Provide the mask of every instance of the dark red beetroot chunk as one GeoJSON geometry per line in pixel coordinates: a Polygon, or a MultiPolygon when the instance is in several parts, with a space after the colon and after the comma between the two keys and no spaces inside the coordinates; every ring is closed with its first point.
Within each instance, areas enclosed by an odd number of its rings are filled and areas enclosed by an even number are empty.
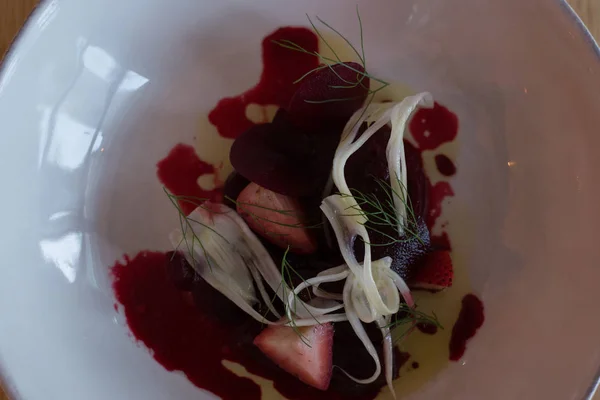
{"type": "Polygon", "coordinates": [[[238,137],[230,151],[230,160],[236,171],[251,181],[265,188],[278,193],[291,196],[305,196],[317,193],[321,191],[327,179],[331,168],[333,157],[339,138],[339,132],[335,135],[321,136],[309,134],[296,128],[288,119],[284,110],[279,110],[274,123],[257,125],[252,127],[238,137]]]}
{"type": "MultiPolygon", "coordinates": [[[[372,259],[375,260],[388,256],[392,258],[392,263],[391,268],[405,279],[408,280],[415,274],[415,268],[420,260],[431,250],[429,232],[424,222],[420,218],[409,227],[415,234],[407,234],[402,240],[392,243],[390,237],[397,237],[397,231],[390,227],[380,227],[380,232],[369,232],[370,240],[374,243],[391,244],[384,246],[373,246],[371,250],[372,252],[372,259]]],[[[357,240],[357,244],[362,248],[362,243],[357,240]]]]}
{"type": "Polygon", "coordinates": [[[167,261],[166,268],[169,279],[179,290],[190,291],[198,284],[201,279],[199,275],[193,269],[180,252],[166,252],[167,261]]]}
{"type": "Polygon", "coordinates": [[[457,320],[453,328],[449,346],[450,352],[450,360],[457,361],[462,357],[466,349],[466,344],[468,340],[474,336],[477,331],[482,325],[484,321],[484,309],[483,304],[479,298],[472,294],[467,294],[462,301],[462,307],[457,320]]]}
{"type": "Polygon", "coordinates": [[[235,138],[254,125],[246,116],[246,106],[252,103],[263,105],[275,105],[286,108],[299,85],[293,84],[297,79],[318,66],[318,60],[316,56],[310,55],[284,48],[273,41],[289,40],[310,52],[318,52],[318,40],[316,36],[311,30],[304,28],[285,27],[277,30],[263,39],[262,48],[263,69],[259,83],[253,88],[238,96],[222,99],[210,113],[209,120],[217,128],[220,135],[229,138],[235,138]]]}
{"type": "MultiPolygon", "coordinates": [[[[386,196],[378,182],[378,181],[389,182],[389,176],[386,152],[387,144],[391,134],[391,128],[384,126],[378,131],[349,158],[345,167],[345,175],[349,188],[365,194],[375,193],[378,197],[386,196]]],[[[362,125],[359,132],[359,137],[366,128],[366,124],[362,125]]]]}
{"type": "Polygon", "coordinates": [[[357,72],[348,68],[364,71],[360,65],[353,63],[335,65],[311,74],[303,81],[290,103],[287,115],[283,109],[278,112],[272,124],[265,124],[250,127],[236,139],[230,151],[230,159],[234,167],[241,175],[265,188],[281,194],[293,196],[309,196],[322,190],[331,168],[333,156],[338,143],[342,129],[349,118],[363,104],[368,92],[369,82],[366,77],[355,88],[337,89],[332,87],[346,85],[350,82],[358,82],[357,72]],[[350,100],[335,102],[322,102],[337,98],[345,98],[350,100]]]}
{"type": "Polygon", "coordinates": [[[225,182],[223,188],[223,203],[229,207],[235,210],[237,206],[235,201],[239,195],[243,190],[251,182],[236,171],[233,171],[228,177],[225,182]]]}
{"type": "MultiPolygon", "coordinates": [[[[371,377],[375,370],[375,363],[348,322],[335,323],[333,358],[333,364],[339,368],[334,368],[330,388],[343,395],[349,397],[374,398],[386,384],[384,371],[373,383],[367,385],[359,384],[350,379],[340,370],[342,369],[358,379],[365,379],[371,377]]],[[[383,353],[383,344],[381,332],[374,324],[364,324],[365,329],[376,349],[381,360],[383,353]]],[[[401,353],[395,348],[393,360],[393,377],[397,378],[400,367],[409,359],[408,353],[401,353]]]]}
{"type": "MultiPolygon", "coordinates": [[[[387,126],[385,126],[375,134],[348,159],[345,169],[347,182],[350,188],[365,193],[373,193],[382,201],[388,198],[382,190],[377,180],[389,183],[389,174],[386,153],[387,144],[392,130],[387,126]]],[[[409,142],[405,140],[404,142],[407,171],[408,194],[415,215],[425,219],[427,215],[427,209],[429,197],[429,181],[424,172],[423,163],[420,151],[409,142]]]]}
{"type": "Polygon", "coordinates": [[[162,184],[172,193],[178,196],[190,196],[196,198],[192,200],[180,200],[179,203],[183,211],[187,214],[194,210],[203,199],[209,199],[213,201],[219,201],[221,197],[221,191],[218,189],[208,191],[200,188],[197,182],[198,178],[204,175],[216,173],[213,166],[199,159],[193,147],[188,145],[177,144],[170,152],[167,156],[157,164],[157,175],[162,184]]]}
{"type": "Polygon", "coordinates": [[[304,78],[289,105],[288,110],[294,123],[298,126],[312,131],[316,130],[325,133],[331,129],[335,132],[341,130],[349,119],[363,104],[369,92],[370,80],[362,75],[364,68],[359,64],[352,62],[335,64],[329,68],[324,68],[304,78]],[[330,101],[335,99],[342,99],[342,101],[330,101]],[[344,89],[339,86],[346,86],[344,89]]]}
{"type": "MultiPolygon", "coordinates": [[[[430,251],[430,244],[429,231],[423,219],[428,201],[429,182],[424,174],[420,152],[413,146],[405,140],[405,152],[407,161],[409,198],[417,218],[410,229],[419,236],[407,235],[404,239],[393,244],[391,238],[397,237],[396,227],[377,225],[375,230],[368,228],[371,243],[382,244],[391,243],[386,246],[376,246],[372,247],[373,260],[388,256],[393,257],[392,269],[406,279],[412,276],[414,267],[418,260],[430,251]]],[[[389,184],[390,179],[386,156],[386,149],[391,133],[390,129],[386,126],[373,135],[357,152],[350,157],[346,165],[346,179],[350,188],[364,194],[375,195],[382,204],[387,204],[389,191],[384,191],[380,183],[389,184]]],[[[361,241],[357,241],[355,247],[357,257],[360,261],[364,255],[364,246],[361,241]]],[[[362,208],[367,212],[376,212],[374,208],[365,203],[362,208]]]]}

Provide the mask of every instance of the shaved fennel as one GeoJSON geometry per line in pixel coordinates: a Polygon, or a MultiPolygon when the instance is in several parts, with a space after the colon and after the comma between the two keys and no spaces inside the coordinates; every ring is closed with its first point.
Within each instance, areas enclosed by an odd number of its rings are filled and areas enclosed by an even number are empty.
{"type": "Polygon", "coordinates": [[[390,118],[392,127],[391,135],[386,150],[390,177],[394,177],[396,179],[390,179],[390,184],[393,192],[396,194],[393,198],[398,218],[398,231],[399,235],[403,235],[406,221],[406,206],[408,198],[407,191],[407,180],[406,161],[403,142],[405,127],[409,118],[418,106],[433,107],[433,98],[429,93],[426,92],[405,98],[403,101],[392,109],[390,118]]]}
{"type": "Polygon", "coordinates": [[[313,306],[304,302],[298,298],[294,298],[294,309],[290,311],[291,303],[287,294],[294,292],[286,283],[263,245],[238,214],[223,204],[211,204],[210,207],[199,207],[191,213],[188,219],[190,229],[183,231],[179,229],[172,233],[171,240],[175,246],[183,242],[187,244],[182,251],[188,262],[204,280],[227,297],[245,312],[260,322],[268,324],[295,324],[312,325],[345,320],[344,314],[326,314],[342,309],[344,305],[337,303],[323,308],[313,306]],[[287,319],[276,321],[269,321],[252,307],[258,302],[254,291],[254,281],[256,283],[263,301],[275,315],[279,316],[265,290],[263,280],[286,306],[287,319]]]}
{"type": "Polygon", "coordinates": [[[371,104],[355,113],[346,125],[334,157],[332,174],[333,180],[340,194],[329,196],[323,200],[321,208],[333,228],[342,255],[351,272],[348,276],[344,289],[343,300],[347,317],[355,332],[375,362],[375,374],[367,380],[361,380],[348,376],[359,383],[369,383],[378,377],[381,371],[381,365],[372,343],[366,335],[362,323],[377,322],[384,338],[384,359],[386,380],[392,391],[392,344],[389,328],[389,320],[400,308],[400,293],[410,308],[415,305],[409,289],[402,277],[390,269],[391,259],[371,260],[370,240],[365,224],[367,217],[361,210],[346,181],[344,169],[349,158],[370,138],[386,124],[391,124],[391,134],[386,150],[386,154],[390,176],[390,186],[394,193],[393,200],[398,222],[397,227],[398,234],[402,237],[407,220],[407,176],[403,140],[407,122],[412,114],[418,106],[433,106],[432,96],[426,92],[417,95],[408,97],[398,104],[371,104]],[[364,245],[364,258],[362,266],[358,263],[353,250],[357,236],[361,238],[364,245]],[[364,122],[368,127],[358,136],[359,131],[364,122]]]}

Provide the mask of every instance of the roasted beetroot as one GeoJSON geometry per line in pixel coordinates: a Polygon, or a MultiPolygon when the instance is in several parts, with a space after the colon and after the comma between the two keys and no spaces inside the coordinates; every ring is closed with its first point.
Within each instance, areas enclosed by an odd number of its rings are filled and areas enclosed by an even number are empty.
{"type": "Polygon", "coordinates": [[[224,184],[223,189],[223,203],[232,209],[236,209],[236,205],[235,201],[239,195],[250,182],[250,181],[236,171],[233,171],[227,178],[224,184]]]}
{"type": "Polygon", "coordinates": [[[275,123],[257,125],[240,135],[233,144],[230,153],[230,160],[235,169],[247,179],[275,192],[291,196],[305,196],[320,192],[326,181],[331,168],[333,156],[339,137],[320,139],[318,135],[311,135],[294,127],[285,116],[285,112],[281,111],[278,115],[275,123]]]}
{"type": "Polygon", "coordinates": [[[297,126],[314,131],[319,131],[325,133],[333,128],[334,133],[339,133],[353,113],[362,106],[369,92],[370,79],[363,75],[364,69],[361,65],[353,62],[333,64],[330,68],[324,68],[311,74],[303,80],[292,99],[288,108],[292,120],[297,126]]]}
{"type": "MultiPolygon", "coordinates": [[[[426,255],[431,249],[429,232],[427,226],[420,217],[408,227],[412,232],[407,234],[399,240],[392,243],[389,237],[385,236],[378,232],[370,231],[370,238],[373,243],[383,244],[390,243],[386,245],[373,246],[371,247],[373,261],[388,256],[392,258],[392,263],[391,268],[405,279],[412,277],[416,271],[418,261],[426,255]]],[[[381,229],[388,235],[398,235],[393,228],[381,229]]]]}
{"type": "MultiPolygon", "coordinates": [[[[411,277],[413,273],[413,266],[431,249],[429,232],[424,221],[428,195],[428,182],[424,174],[420,153],[409,142],[404,141],[407,164],[408,186],[408,193],[413,213],[413,217],[409,219],[409,225],[405,236],[399,239],[396,227],[391,225],[373,225],[368,222],[366,226],[369,233],[371,243],[377,244],[371,248],[373,260],[388,256],[392,257],[392,269],[405,278],[411,277]]],[[[390,136],[390,130],[386,125],[376,133],[355,153],[348,160],[346,167],[346,180],[350,188],[356,191],[359,196],[374,196],[389,213],[395,212],[388,204],[392,192],[389,186],[390,179],[386,156],[386,149],[390,136]]],[[[360,205],[367,214],[381,212],[375,205],[366,203],[360,205]]],[[[364,247],[363,242],[357,241],[355,247],[357,257],[360,261],[364,255],[364,247]]]]}
{"type": "Polygon", "coordinates": [[[355,63],[339,64],[314,72],[302,81],[287,110],[279,109],[272,123],[253,126],[237,138],[230,151],[230,159],[233,166],[241,175],[265,188],[281,194],[293,196],[309,196],[321,192],[330,173],[333,158],[343,127],[354,112],[360,108],[368,95],[369,79],[361,75],[362,67],[355,63]],[[331,102],[332,98],[342,100],[331,102]]]}
{"type": "Polygon", "coordinates": [[[177,251],[173,252],[169,252],[166,254],[167,262],[166,270],[169,278],[177,288],[177,289],[185,291],[191,291],[196,283],[201,279],[200,277],[189,264],[181,253],[177,251]]]}
{"type": "MultiPolygon", "coordinates": [[[[351,189],[364,194],[376,193],[378,198],[384,198],[385,194],[382,191],[381,182],[389,182],[389,178],[388,165],[386,155],[387,144],[390,138],[391,130],[388,126],[385,126],[378,131],[348,159],[345,168],[345,175],[347,184],[351,189]]],[[[367,128],[365,123],[361,128],[361,133],[367,128]]]]}
{"type": "MultiPolygon", "coordinates": [[[[373,382],[369,384],[359,384],[350,379],[341,369],[347,372],[356,378],[363,379],[369,378],[375,372],[375,363],[360,340],[356,335],[348,322],[335,323],[335,328],[333,352],[333,364],[339,368],[334,368],[330,388],[347,397],[366,397],[370,395],[374,396],[386,384],[385,377],[383,373],[373,382]]],[[[383,352],[382,337],[380,330],[375,324],[362,324],[381,358],[383,352]]],[[[398,376],[399,368],[409,356],[404,353],[402,359],[398,359],[398,354],[395,350],[393,360],[393,378],[398,376]]]]}

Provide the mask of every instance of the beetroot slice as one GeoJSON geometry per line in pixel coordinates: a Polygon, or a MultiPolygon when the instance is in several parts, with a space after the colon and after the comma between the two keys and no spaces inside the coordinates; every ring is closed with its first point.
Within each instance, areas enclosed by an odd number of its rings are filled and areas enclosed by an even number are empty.
{"type": "MultiPolygon", "coordinates": [[[[384,126],[379,130],[348,159],[345,168],[345,175],[349,188],[365,194],[376,194],[378,198],[382,199],[386,196],[382,191],[381,185],[378,184],[378,180],[389,182],[389,176],[386,149],[390,136],[391,130],[388,126],[384,126]]],[[[367,128],[365,123],[359,131],[360,135],[367,128]]]]}
{"type": "MultiPolygon", "coordinates": [[[[408,142],[404,141],[407,165],[408,185],[408,192],[415,216],[408,228],[417,235],[409,234],[401,241],[381,247],[381,245],[393,242],[391,238],[397,238],[398,234],[395,227],[382,225],[366,225],[372,243],[379,245],[372,247],[372,259],[376,260],[388,256],[392,258],[392,269],[404,278],[412,277],[418,261],[431,250],[429,231],[424,221],[427,208],[428,188],[428,182],[423,170],[422,160],[419,151],[408,142]]],[[[376,133],[355,153],[348,160],[346,167],[346,179],[349,187],[366,195],[374,195],[383,204],[387,204],[389,189],[385,192],[377,180],[388,183],[390,179],[386,156],[386,149],[391,132],[389,127],[385,126],[376,133]]],[[[357,241],[355,247],[357,257],[362,260],[364,249],[363,241],[357,241]]],[[[367,203],[360,206],[367,212],[376,212],[378,211],[367,203]]]]}
{"type": "MultiPolygon", "coordinates": [[[[415,273],[418,268],[419,262],[424,256],[430,252],[431,248],[430,238],[428,229],[424,221],[420,218],[409,227],[414,234],[407,234],[401,241],[385,246],[374,246],[371,248],[373,261],[388,256],[392,258],[392,263],[391,268],[397,273],[405,279],[410,279],[415,273]]],[[[380,244],[391,243],[390,239],[380,233],[371,231],[369,233],[371,242],[380,244]]],[[[389,235],[397,235],[397,232],[389,227],[380,230],[389,235]]]]}
{"type": "MultiPolygon", "coordinates": [[[[348,322],[335,323],[333,354],[333,363],[339,368],[334,368],[330,385],[330,389],[340,393],[345,398],[370,399],[375,398],[380,389],[386,385],[385,374],[381,373],[375,381],[369,384],[359,384],[348,377],[342,370],[347,372],[353,376],[362,379],[368,378],[373,374],[374,366],[371,355],[367,351],[361,341],[356,335],[353,329],[348,322]]],[[[375,323],[362,324],[381,360],[383,355],[383,344],[381,332],[375,323]]],[[[394,350],[392,361],[392,376],[395,380],[398,376],[399,368],[404,360],[398,359],[398,353],[394,350]]]]}
{"type": "Polygon", "coordinates": [[[280,109],[273,123],[257,125],[240,135],[234,143],[230,151],[230,160],[236,171],[249,180],[265,188],[278,193],[290,196],[307,196],[319,192],[323,187],[330,171],[338,137],[321,137],[317,135],[310,135],[291,124],[284,111],[280,109]]]}
{"type": "Polygon", "coordinates": [[[352,62],[334,64],[329,68],[325,68],[311,74],[303,80],[292,99],[288,108],[292,121],[295,125],[312,131],[317,130],[321,132],[332,129],[336,131],[342,129],[352,114],[362,106],[368,95],[370,82],[369,78],[365,77],[356,71],[364,72],[364,68],[359,64],[352,62]],[[337,99],[345,99],[342,101],[331,101],[337,99]],[[344,88],[338,88],[341,86],[353,86],[344,88]]]}
{"type": "Polygon", "coordinates": [[[227,178],[224,184],[223,189],[223,203],[232,209],[236,209],[237,205],[235,201],[239,195],[248,185],[251,182],[234,170],[227,178]]]}

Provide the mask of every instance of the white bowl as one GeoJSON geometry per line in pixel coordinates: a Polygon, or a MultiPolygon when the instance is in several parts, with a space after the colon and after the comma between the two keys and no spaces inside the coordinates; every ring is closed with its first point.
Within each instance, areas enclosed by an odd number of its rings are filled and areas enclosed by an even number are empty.
{"type": "MultiPolygon", "coordinates": [[[[200,122],[221,97],[241,93],[257,81],[260,71],[259,41],[278,26],[306,24],[305,13],[319,15],[354,39],[358,36],[354,4],[344,0],[269,1],[213,0],[47,0],[35,11],[4,62],[0,79],[0,136],[4,214],[0,243],[4,260],[0,269],[0,363],[4,380],[15,399],[201,399],[210,397],[179,374],[166,371],[130,337],[122,316],[115,311],[109,268],[120,257],[146,249],[166,249],[175,214],[156,179],[155,165],[177,142],[201,143],[201,153],[219,155],[226,143],[200,122]]],[[[598,184],[600,137],[600,68],[598,47],[564,1],[530,0],[467,0],[456,2],[437,0],[363,0],[360,4],[369,63],[376,73],[419,90],[427,90],[460,116],[455,197],[445,211],[455,234],[452,238],[454,249],[486,307],[486,323],[470,344],[462,363],[453,363],[409,398],[482,399],[578,399],[591,395],[600,362],[600,319],[597,310],[600,299],[600,248],[596,237],[600,219],[600,190],[598,184]]]]}

